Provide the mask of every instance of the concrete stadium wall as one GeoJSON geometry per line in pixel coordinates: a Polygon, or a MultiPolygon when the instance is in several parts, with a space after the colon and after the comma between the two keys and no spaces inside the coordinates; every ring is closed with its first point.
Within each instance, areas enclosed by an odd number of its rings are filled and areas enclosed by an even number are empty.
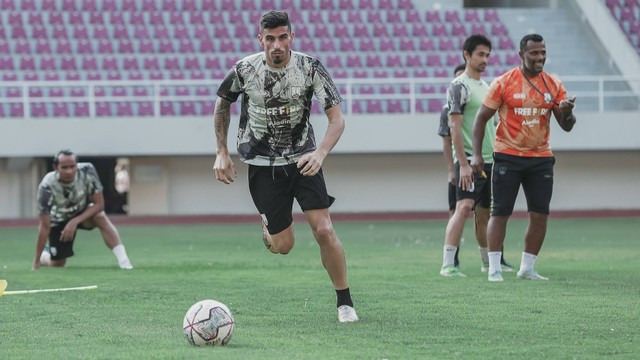
{"type": "MultiPolygon", "coordinates": [[[[3,119],[0,134],[0,218],[16,218],[35,217],[35,194],[38,183],[46,171],[46,159],[62,147],[69,147],[82,156],[128,156],[131,162],[130,214],[135,215],[250,214],[255,212],[246,184],[246,167],[236,159],[238,178],[235,184],[225,185],[216,181],[212,173],[215,144],[212,120],[194,118],[190,119],[121,119],[19,120],[3,119]],[[85,135],[69,136],[70,132],[85,135]]],[[[338,199],[332,209],[337,212],[387,212],[446,211],[446,172],[441,153],[441,139],[436,135],[437,115],[429,114],[421,116],[352,117],[348,119],[346,132],[335,150],[327,159],[324,167],[330,192],[338,199]]],[[[638,209],[637,183],[640,173],[640,124],[637,111],[614,113],[578,113],[578,123],[573,132],[566,134],[554,123],[550,141],[557,157],[555,190],[552,207],[557,210],[638,209]]],[[[317,117],[314,121],[318,139],[323,136],[325,124],[323,119],[317,117]]],[[[230,149],[234,149],[235,131],[229,135],[230,149]]],[[[517,205],[517,209],[525,209],[522,194],[517,205]]]]}

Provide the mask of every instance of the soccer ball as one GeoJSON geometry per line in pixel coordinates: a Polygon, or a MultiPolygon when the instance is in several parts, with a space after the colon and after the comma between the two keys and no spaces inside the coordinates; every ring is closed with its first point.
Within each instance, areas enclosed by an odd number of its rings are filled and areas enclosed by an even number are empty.
{"type": "Polygon", "coordinates": [[[192,305],[185,315],[183,323],[183,331],[190,344],[197,346],[220,346],[225,345],[231,340],[234,327],[234,319],[228,307],[222,303],[214,300],[203,300],[192,305]]]}

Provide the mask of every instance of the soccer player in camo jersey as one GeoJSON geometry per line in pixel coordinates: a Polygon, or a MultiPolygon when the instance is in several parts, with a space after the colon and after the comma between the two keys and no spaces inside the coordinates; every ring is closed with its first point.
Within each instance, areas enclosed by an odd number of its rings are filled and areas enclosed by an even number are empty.
{"type": "Polygon", "coordinates": [[[263,220],[263,241],[268,250],[275,254],[289,254],[294,244],[294,232],[292,208],[294,198],[305,213],[319,247],[322,262],[335,288],[337,296],[338,317],[340,322],[353,322],[358,320],[349,291],[344,250],[334,230],[328,209],[335,200],[327,192],[322,170],[323,161],[336,144],[344,130],[344,118],[340,107],[341,97],[329,74],[319,60],[290,49],[295,37],[286,11],[270,11],[261,16],[258,40],[264,51],[243,58],[232,67],[218,89],[214,118],[217,142],[216,157],[213,169],[217,180],[227,184],[232,183],[237,174],[227,146],[227,139],[230,120],[230,105],[242,95],[237,148],[240,159],[249,166],[249,189],[255,205],[263,220]],[[310,119],[312,98],[315,94],[328,119],[327,130],[321,143],[317,145],[310,119]]]}
{"type": "Polygon", "coordinates": [[[73,246],[77,229],[91,230],[97,226],[100,230],[105,244],[111,249],[117,260],[120,268],[125,269],[133,268],[116,228],[110,221],[104,211],[103,187],[94,166],[90,163],[77,163],[76,156],[71,150],[60,150],[53,159],[54,170],[45,175],[39,186],[37,196],[37,203],[39,215],[39,228],[32,268],[36,271],[40,266],[65,267],[67,258],[74,255],[73,246]],[[48,239],[49,247],[44,249],[48,239]]]}

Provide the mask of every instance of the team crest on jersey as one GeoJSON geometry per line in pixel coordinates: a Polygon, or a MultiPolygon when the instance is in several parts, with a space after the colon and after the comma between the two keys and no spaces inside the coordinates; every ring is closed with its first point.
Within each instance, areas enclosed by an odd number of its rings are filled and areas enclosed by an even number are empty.
{"type": "Polygon", "coordinates": [[[550,93],[545,93],[544,96],[545,103],[547,103],[547,104],[551,102],[552,101],[552,97],[550,93]]]}

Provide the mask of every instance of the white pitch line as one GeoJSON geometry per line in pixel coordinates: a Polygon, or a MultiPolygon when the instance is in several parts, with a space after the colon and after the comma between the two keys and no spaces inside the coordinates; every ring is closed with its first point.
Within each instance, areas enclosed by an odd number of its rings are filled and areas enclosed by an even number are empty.
{"type": "Polygon", "coordinates": [[[6,291],[5,290],[4,295],[10,295],[27,294],[45,292],[53,292],[66,291],[85,290],[96,289],[98,285],[93,285],[91,286],[76,287],[68,288],[46,289],[24,290],[10,291],[6,291]]]}

